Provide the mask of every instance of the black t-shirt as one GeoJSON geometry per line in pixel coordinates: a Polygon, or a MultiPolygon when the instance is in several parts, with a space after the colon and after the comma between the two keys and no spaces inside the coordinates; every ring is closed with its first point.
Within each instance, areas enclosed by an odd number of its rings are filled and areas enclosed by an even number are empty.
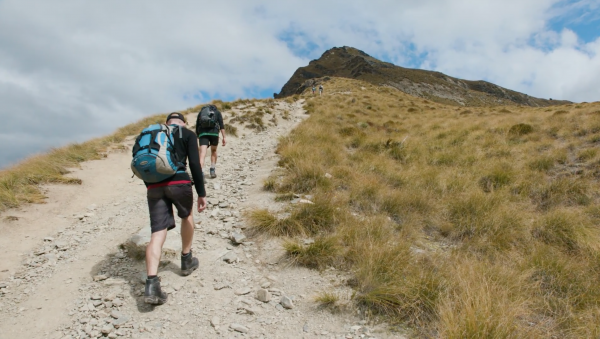
{"type": "MultiPolygon", "coordinates": [[[[174,147],[179,159],[184,165],[186,170],[189,162],[190,171],[192,175],[196,191],[199,197],[205,197],[206,193],[199,159],[198,144],[198,139],[195,134],[195,133],[182,126],[179,127],[182,128],[182,138],[179,138],[179,132],[174,132],[174,147]]],[[[162,184],[174,181],[191,181],[188,172],[182,172],[180,173],[176,173],[174,176],[167,179],[156,184],[162,184]]],[[[146,186],[155,184],[146,183],[146,186]]]]}
{"type": "Polygon", "coordinates": [[[212,128],[199,128],[198,138],[202,137],[203,136],[219,136],[219,134],[220,130],[224,129],[223,117],[220,111],[216,110],[215,113],[215,118],[218,125],[212,128]]]}

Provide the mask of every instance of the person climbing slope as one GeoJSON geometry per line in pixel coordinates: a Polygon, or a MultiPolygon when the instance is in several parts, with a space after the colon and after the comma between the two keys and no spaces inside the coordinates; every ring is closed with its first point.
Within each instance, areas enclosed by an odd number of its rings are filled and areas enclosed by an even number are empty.
{"type": "Polygon", "coordinates": [[[177,214],[181,219],[181,237],[182,241],[181,264],[182,275],[187,276],[199,267],[199,260],[192,255],[192,246],[194,231],[194,223],[192,210],[194,199],[192,188],[192,182],[186,170],[188,160],[194,182],[194,186],[198,195],[197,208],[198,212],[202,212],[206,207],[206,195],[200,162],[198,155],[198,140],[195,133],[185,128],[186,123],[184,115],[175,111],[167,117],[166,125],[153,125],[144,130],[136,140],[133,152],[132,169],[137,176],[143,179],[147,187],[147,198],[150,216],[151,238],[146,250],[146,260],[147,278],[145,284],[144,299],[145,303],[157,305],[164,304],[169,296],[161,290],[160,281],[157,275],[163,246],[167,236],[167,231],[177,227],[174,217],[173,204],[177,210],[177,214]],[[166,161],[158,161],[164,157],[168,157],[166,161]],[[174,168],[165,168],[165,163],[174,168]],[[174,174],[168,174],[169,170],[173,170],[174,174]],[[151,161],[153,157],[157,162],[151,161]]]}
{"type": "Polygon", "coordinates": [[[208,146],[211,146],[211,157],[210,178],[216,178],[217,151],[219,140],[219,132],[222,136],[222,145],[225,146],[226,144],[225,128],[221,112],[213,105],[206,105],[201,108],[198,114],[196,124],[196,133],[198,137],[200,146],[200,164],[203,169],[208,146]]]}

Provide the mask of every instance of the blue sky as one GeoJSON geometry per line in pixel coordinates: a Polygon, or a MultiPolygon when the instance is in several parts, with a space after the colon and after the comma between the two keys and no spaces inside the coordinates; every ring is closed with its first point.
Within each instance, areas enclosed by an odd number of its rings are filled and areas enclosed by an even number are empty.
{"type": "Polygon", "coordinates": [[[37,152],[107,134],[119,127],[151,114],[182,109],[216,98],[227,100],[249,97],[269,97],[278,92],[294,71],[332,47],[352,46],[378,58],[401,66],[439,71],[463,79],[484,80],[534,96],[558,98],[576,101],[600,101],[600,0],[559,1],[555,0],[372,0],[368,2],[352,0],[305,0],[301,1],[233,0],[222,2],[202,0],[143,0],[82,2],[78,0],[62,0],[58,3],[42,0],[0,0],[0,119],[0,168],[37,152]]]}

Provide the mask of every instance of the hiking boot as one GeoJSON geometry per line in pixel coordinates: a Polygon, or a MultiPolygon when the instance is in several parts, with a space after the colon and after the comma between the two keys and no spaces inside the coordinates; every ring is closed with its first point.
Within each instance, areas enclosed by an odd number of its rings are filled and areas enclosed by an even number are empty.
{"type": "Polygon", "coordinates": [[[146,279],[144,298],[145,303],[156,305],[161,305],[167,302],[168,297],[167,293],[162,291],[160,285],[160,277],[155,277],[150,279],[146,279]]]}
{"type": "Polygon", "coordinates": [[[210,177],[212,178],[216,178],[217,176],[215,170],[215,168],[210,168],[210,177]]]}
{"type": "Polygon", "coordinates": [[[181,265],[182,275],[187,276],[189,275],[195,270],[199,267],[199,262],[197,258],[192,256],[192,251],[186,255],[182,255],[181,258],[181,265]]]}

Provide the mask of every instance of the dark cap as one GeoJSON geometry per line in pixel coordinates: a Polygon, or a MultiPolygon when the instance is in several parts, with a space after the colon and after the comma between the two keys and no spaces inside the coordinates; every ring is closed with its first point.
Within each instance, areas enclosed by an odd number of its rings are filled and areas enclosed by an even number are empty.
{"type": "Polygon", "coordinates": [[[184,122],[186,122],[185,116],[182,114],[178,112],[172,112],[174,113],[170,113],[166,120],[167,122],[171,119],[179,119],[183,121],[184,122]]]}

